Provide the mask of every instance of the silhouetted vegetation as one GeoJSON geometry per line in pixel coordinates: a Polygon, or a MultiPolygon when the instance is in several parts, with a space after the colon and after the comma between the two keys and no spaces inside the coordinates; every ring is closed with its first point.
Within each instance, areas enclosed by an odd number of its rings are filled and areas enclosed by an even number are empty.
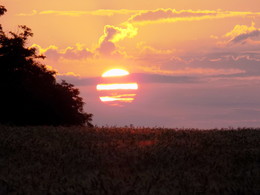
{"type": "MultiPolygon", "coordinates": [[[[19,26],[19,29],[18,33],[10,32],[6,34],[0,26],[0,113],[0,123],[15,125],[85,125],[92,126],[91,122],[92,114],[84,113],[83,108],[84,103],[82,98],[79,95],[79,90],[72,85],[64,81],[60,83],[56,82],[54,71],[47,70],[46,66],[36,61],[40,58],[45,58],[41,55],[37,55],[37,52],[35,48],[26,47],[26,45],[28,38],[33,36],[31,29],[25,26],[19,26]]],[[[3,6],[0,6],[0,15],[3,15],[6,10],[3,6]]]]}
{"type": "Polygon", "coordinates": [[[188,129],[179,130],[167,129],[154,129],[142,128],[138,129],[128,128],[122,128],[46,127],[12,127],[0,126],[0,194],[106,194],[190,194],[259,194],[260,186],[259,178],[260,168],[259,164],[260,152],[260,129],[229,129],[204,131],[188,129]]]}
{"type": "Polygon", "coordinates": [[[2,15],[7,11],[5,7],[1,5],[0,6],[0,17],[2,15]]]}

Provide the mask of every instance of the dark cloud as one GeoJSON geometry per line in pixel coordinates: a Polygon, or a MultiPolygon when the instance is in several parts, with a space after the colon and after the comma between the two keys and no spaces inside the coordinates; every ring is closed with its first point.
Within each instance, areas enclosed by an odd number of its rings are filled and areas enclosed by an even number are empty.
{"type": "Polygon", "coordinates": [[[111,54],[114,50],[115,52],[116,47],[114,43],[112,41],[113,37],[118,33],[119,33],[117,29],[115,27],[108,25],[106,25],[104,30],[104,34],[102,38],[98,49],[97,49],[101,54],[105,54],[106,55],[111,54]]]}
{"type": "Polygon", "coordinates": [[[59,80],[58,81],[64,80],[77,86],[82,86],[95,85],[99,82],[100,78],[94,77],[85,78],[83,77],[72,75],[58,75],[55,77],[59,80]]]}
{"type": "Polygon", "coordinates": [[[131,77],[132,77],[136,80],[141,83],[196,83],[201,82],[200,78],[199,77],[191,76],[177,76],[167,75],[153,74],[139,73],[136,73],[131,75],[131,77]]]}
{"type": "Polygon", "coordinates": [[[97,49],[101,54],[105,55],[109,55],[113,53],[116,49],[116,47],[114,43],[110,41],[103,41],[100,45],[98,49],[97,49]]]}
{"type": "Polygon", "coordinates": [[[240,43],[244,41],[249,38],[252,38],[260,36],[260,32],[258,29],[251,32],[242,34],[241,34],[237,36],[233,39],[230,41],[233,43],[240,43]]]}
{"type": "Polygon", "coordinates": [[[83,77],[72,75],[59,75],[56,77],[60,80],[65,80],[75,85],[79,86],[96,85],[100,83],[119,83],[132,82],[136,82],[141,84],[148,83],[197,83],[202,82],[201,78],[193,76],[177,76],[163,75],[155,74],[137,73],[133,73],[128,76],[122,77],[100,78],[102,77],[83,77]]]}

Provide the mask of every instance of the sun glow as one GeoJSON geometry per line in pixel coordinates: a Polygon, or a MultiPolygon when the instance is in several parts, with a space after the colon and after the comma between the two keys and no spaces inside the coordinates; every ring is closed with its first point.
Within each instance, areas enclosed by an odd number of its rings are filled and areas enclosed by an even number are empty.
{"type": "Polygon", "coordinates": [[[121,69],[112,69],[108,71],[103,74],[102,73],[102,77],[113,77],[124,76],[129,75],[129,72],[125,70],[121,69]]]}

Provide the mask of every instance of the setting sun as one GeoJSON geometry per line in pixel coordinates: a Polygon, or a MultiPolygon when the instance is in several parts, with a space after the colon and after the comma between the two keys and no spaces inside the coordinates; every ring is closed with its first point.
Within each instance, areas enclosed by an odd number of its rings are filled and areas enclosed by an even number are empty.
{"type": "Polygon", "coordinates": [[[102,74],[103,79],[101,83],[96,86],[97,91],[99,91],[99,98],[103,103],[107,103],[114,106],[122,106],[122,103],[130,103],[134,101],[136,94],[135,90],[138,90],[138,84],[132,80],[130,74],[127,70],[119,69],[112,69],[102,74]],[[119,77],[117,78],[112,78],[114,77],[119,77]]]}
{"type": "Polygon", "coordinates": [[[129,75],[129,72],[125,70],[121,69],[112,69],[108,71],[103,74],[102,73],[102,77],[111,77],[124,76],[129,75]]]}

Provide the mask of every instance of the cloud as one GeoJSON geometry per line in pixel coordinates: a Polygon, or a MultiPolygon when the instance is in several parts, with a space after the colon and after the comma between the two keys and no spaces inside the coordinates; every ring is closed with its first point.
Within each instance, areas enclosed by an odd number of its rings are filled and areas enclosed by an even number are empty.
{"type": "Polygon", "coordinates": [[[144,10],[132,16],[129,20],[130,23],[137,24],[142,24],[140,25],[155,23],[166,23],[164,22],[170,23],[180,21],[192,21],[208,19],[226,18],[231,17],[245,17],[260,16],[260,12],[234,12],[230,11],[214,10],[200,10],[196,11],[192,10],[182,10],[178,11],[174,9],[169,8],[167,9],[159,8],[161,9],[151,10],[144,10]]]}
{"type": "Polygon", "coordinates": [[[251,26],[241,25],[236,25],[233,29],[233,30],[225,34],[225,38],[226,37],[232,38],[229,41],[229,43],[240,43],[250,38],[252,38],[260,36],[260,28],[256,28],[254,23],[253,22],[251,26]]]}
{"type": "Polygon", "coordinates": [[[24,16],[45,15],[68,16],[75,17],[87,15],[100,16],[107,16],[109,17],[117,15],[131,15],[128,22],[134,24],[141,24],[141,25],[153,23],[175,22],[180,21],[192,21],[208,19],[226,18],[231,17],[260,17],[260,12],[236,12],[232,11],[214,10],[180,10],[178,11],[174,9],[170,8],[167,9],[161,8],[153,10],[141,10],[119,9],[115,10],[111,9],[102,9],[86,11],[77,11],[69,10],[65,11],[55,10],[45,10],[41,11],[33,10],[32,13],[21,13],[17,16],[24,16]]]}
{"type": "Polygon", "coordinates": [[[151,67],[146,67],[144,68],[145,72],[149,72],[155,74],[160,74],[176,76],[180,75],[181,76],[193,75],[194,76],[209,76],[228,75],[233,75],[245,73],[246,71],[241,69],[235,68],[216,68],[198,67],[195,68],[191,67],[177,67],[179,68],[174,67],[174,69],[163,69],[157,66],[153,66],[151,67]]]}
{"type": "MultiPolygon", "coordinates": [[[[213,70],[205,69],[205,70],[183,70],[180,75],[176,74],[177,75],[168,75],[156,73],[133,73],[127,76],[120,78],[122,77],[116,78],[106,78],[106,79],[99,77],[83,77],[75,73],[71,72],[70,72],[63,74],[57,74],[57,76],[56,76],[58,80],[65,80],[75,85],[80,86],[87,86],[91,85],[94,86],[101,83],[111,82],[118,83],[132,81],[136,82],[140,84],[159,83],[166,83],[164,84],[170,83],[174,84],[175,83],[199,83],[206,82],[210,79],[219,77],[222,78],[227,78],[228,74],[234,74],[234,79],[237,74],[235,73],[239,73],[243,71],[235,70],[213,70]],[[197,73],[197,71],[199,71],[199,74],[194,74],[192,73],[197,73]],[[214,74],[209,74],[212,73],[214,72],[214,74]]],[[[231,78],[233,77],[228,77],[231,78]]]]}
{"type": "Polygon", "coordinates": [[[142,11],[139,13],[131,17],[130,21],[133,22],[152,21],[163,20],[163,19],[167,20],[168,19],[170,20],[176,18],[180,18],[197,17],[208,16],[212,15],[216,15],[218,13],[215,11],[199,11],[185,10],[177,11],[174,9],[170,9],[172,8],[166,9],[161,8],[159,9],[147,11],[142,11]]]}
{"type": "Polygon", "coordinates": [[[68,73],[61,74],[57,74],[56,77],[58,81],[64,80],[77,86],[81,86],[96,85],[98,82],[98,78],[94,77],[93,78],[89,77],[88,78],[86,77],[81,77],[80,75],[73,72],[66,72],[68,73]]]}
{"type": "Polygon", "coordinates": [[[230,75],[242,73],[245,73],[245,71],[240,69],[230,69],[208,68],[201,68],[197,67],[199,68],[188,68],[172,71],[175,73],[173,74],[190,75],[205,75],[209,76],[220,75],[230,75]]]}
{"type": "MultiPolygon", "coordinates": [[[[38,45],[33,45],[39,49],[40,53],[45,54],[52,64],[55,59],[55,67],[61,72],[70,72],[73,66],[74,71],[83,75],[96,75],[103,70],[105,66],[109,67],[120,66],[139,72],[144,72],[154,74],[172,76],[202,77],[224,76],[241,75],[247,73],[251,77],[253,72],[260,75],[256,69],[256,64],[259,63],[259,55],[253,55],[242,52],[226,45],[222,48],[212,48],[206,51],[205,48],[201,48],[196,51],[184,52],[177,48],[176,49],[162,48],[154,47],[142,41],[136,44],[137,51],[132,53],[132,47],[129,51],[127,47],[121,47],[121,44],[128,46],[128,41],[126,45],[124,40],[134,38],[138,33],[138,29],[142,27],[135,25],[140,22],[173,22],[177,20],[198,20],[206,18],[211,18],[241,16],[247,16],[253,13],[245,12],[230,12],[218,10],[214,11],[207,10],[201,11],[185,10],[177,11],[173,9],[159,9],[155,10],[141,11],[131,17],[131,19],[117,26],[113,25],[105,25],[102,36],[99,38],[98,43],[94,48],[88,49],[83,44],[78,44],[61,49],[56,46],[52,45],[46,48],[42,48],[38,45]],[[76,64],[74,60],[78,60],[76,64]]],[[[242,25],[236,25],[233,30],[225,34],[224,36],[212,37],[216,39],[225,38],[235,43],[241,42],[259,36],[259,30],[254,23],[250,26],[242,25]]],[[[70,78],[72,75],[62,75],[70,78]]],[[[81,78],[79,83],[83,82],[81,78]]],[[[47,14],[55,14],[51,12],[47,14]]],[[[253,51],[248,49],[246,51],[253,51]]]]}
{"type": "Polygon", "coordinates": [[[260,76],[259,63],[260,59],[260,55],[254,52],[250,53],[232,53],[227,51],[222,53],[209,53],[199,57],[193,58],[186,57],[185,60],[189,62],[185,64],[174,65],[170,62],[161,66],[169,68],[172,66],[174,68],[178,67],[179,69],[187,67],[187,73],[189,72],[193,74],[192,72],[202,75],[226,77],[233,77],[238,76],[243,77],[260,76]]]}
{"type": "MultiPolygon", "coordinates": [[[[201,82],[199,77],[191,76],[181,76],[163,75],[159,74],[139,73],[134,73],[130,75],[123,78],[113,78],[112,81],[121,83],[120,82],[129,80],[134,81],[140,84],[149,83],[196,83],[201,82]]],[[[57,77],[60,80],[65,80],[75,85],[80,86],[96,85],[103,82],[107,82],[98,77],[82,77],[78,75],[74,74],[76,73],[71,74],[65,73],[67,74],[58,74],[57,77]]]]}
{"type": "Polygon", "coordinates": [[[38,14],[38,11],[36,10],[32,10],[32,12],[30,13],[21,13],[17,15],[19,16],[33,16],[38,14]]]}
{"type": "Polygon", "coordinates": [[[229,32],[225,34],[225,37],[231,37],[233,39],[238,36],[242,34],[243,34],[249,33],[258,29],[255,27],[255,23],[253,22],[252,22],[251,26],[243,25],[237,25],[229,32]]]}
{"type": "Polygon", "coordinates": [[[137,35],[138,29],[133,26],[133,25],[129,23],[125,23],[119,27],[111,25],[105,25],[103,35],[99,39],[97,46],[94,48],[89,49],[83,44],[78,43],[73,46],[69,46],[64,49],[61,49],[54,45],[51,45],[46,48],[42,48],[40,45],[34,44],[31,47],[37,48],[40,54],[46,55],[48,59],[57,60],[61,58],[66,59],[72,59],[79,60],[94,57],[100,54],[106,56],[127,56],[126,52],[122,50],[117,44],[118,42],[123,40],[127,38],[132,38],[137,35]]]}
{"type": "Polygon", "coordinates": [[[139,49],[141,54],[144,55],[146,54],[151,55],[157,54],[161,55],[163,54],[168,55],[173,54],[174,50],[166,49],[158,49],[151,46],[147,45],[143,42],[141,42],[137,44],[137,49],[139,49]]]}
{"type": "Polygon", "coordinates": [[[66,16],[80,16],[87,15],[102,16],[106,16],[123,15],[134,14],[139,12],[139,10],[117,9],[119,10],[103,9],[98,9],[100,10],[84,11],[65,11],[53,10],[49,10],[39,11],[33,10],[32,13],[21,13],[17,15],[20,16],[26,16],[43,15],[47,15],[66,16]]]}
{"type": "Polygon", "coordinates": [[[126,38],[132,38],[137,35],[137,33],[138,29],[133,26],[133,25],[129,23],[125,23],[124,26],[126,27],[118,27],[110,25],[106,25],[104,28],[104,34],[100,37],[99,41],[99,45],[97,49],[100,53],[105,54],[112,54],[116,49],[117,48],[115,44],[120,41],[125,39],[126,38]]]}
{"type": "Polygon", "coordinates": [[[115,43],[126,38],[131,38],[137,35],[137,28],[136,28],[131,24],[127,23],[125,28],[117,27],[110,25],[106,25],[104,29],[104,35],[100,38],[99,42],[108,41],[115,43]]]}
{"type": "Polygon", "coordinates": [[[232,40],[233,43],[238,43],[243,41],[249,38],[257,37],[260,36],[260,30],[254,30],[254,31],[247,33],[239,35],[232,40]]]}
{"type": "Polygon", "coordinates": [[[131,78],[141,84],[144,83],[196,83],[201,82],[199,77],[191,76],[179,76],[158,74],[140,73],[136,73],[131,75],[131,78]]]}
{"type": "Polygon", "coordinates": [[[64,49],[60,49],[56,46],[55,45],[51,45],[46,48],[42,48],[42,47],[36,44],[34,44],[30,47],[34,47],[37,48],[40,54],[46,55],[47,58],[56,60],[60,58],[75,59],[84,59],[93,56],[93,53],[88,49],[86,47],[85,49],[83,44],[79,44],[79,43],[72,47],[68,47],[64,49]]]}

